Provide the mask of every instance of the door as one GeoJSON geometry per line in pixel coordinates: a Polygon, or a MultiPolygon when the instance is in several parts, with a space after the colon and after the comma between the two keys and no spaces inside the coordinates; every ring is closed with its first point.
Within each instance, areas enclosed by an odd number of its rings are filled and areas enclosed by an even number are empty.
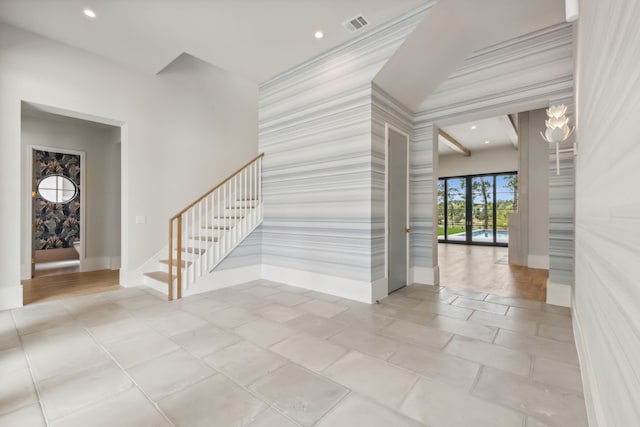
{"type": "Polygon", "coordinates": [[[388,293],[393,292],[407,285],[408,270],[408,235],[409,231],[408,224],[408,136],[401,133],[387,125],[387,177],[388,181],[387,192],[387,214],[388,236],[387,258],[388,274],[388,293]]]}
{"type": "Polygon", "coordinates": [[[472,223],[470,240],[473,242],[490,243],[495,243],[494,236],[494,230],[495,216],[493,198],[494,180],[495,176],[479,176],[475,177],[467,177],[470,183],[471,197],[472,203],[470,207],[472,211],[470,216],[473,220],[472,223]]]}

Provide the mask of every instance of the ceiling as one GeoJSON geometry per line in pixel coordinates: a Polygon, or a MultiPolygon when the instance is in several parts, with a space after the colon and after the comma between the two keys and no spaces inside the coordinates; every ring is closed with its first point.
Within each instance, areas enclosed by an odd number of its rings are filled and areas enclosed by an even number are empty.
{"type": "MultiPolygon", "coordinates": [[[[479,151],[501,148],[507,148],[516,149],[517,143],[517,134],[508,116],[502,115],[500,116],[464,123],[442,127],[442,130],[455,139],[472,153],[479,151]],[[489,144],[484,142],[489,140],[489,144]],[[471,128],[475,126],[475,130],[471,128]]],[[[451,155],[463,155],[448,146],[444,137],[440,134],[439,139],[438,151],[440,156],[451,155]]]]}
{"type": "Polygon", "coordinates": [[[361,32],[367,31],[426,2],[423,0],[160,0],[0,0],[0,21],[7,23],[150,73],[157,73],[183,53],[187,53],[228,71],[239,74],[259,83],[359,35],[350,33],[342,26],[343,22],[359,14],[363,14],[371,24],[361,32]],[[98,15],[94,20],[83,15],[84,7],[90,7],[98,15]],[[318,41],[313,34],[320,29],[325,37],[318,41]]]}

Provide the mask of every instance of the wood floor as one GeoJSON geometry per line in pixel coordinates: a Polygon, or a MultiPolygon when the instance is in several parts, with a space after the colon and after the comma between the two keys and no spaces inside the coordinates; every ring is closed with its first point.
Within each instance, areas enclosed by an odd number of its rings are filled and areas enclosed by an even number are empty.
{"type": "Polygon", "coordinates": [[[119,270],[100,270],[98,271],[54,275],[39,277],[22,281],[23,287],[23,304],[25,305],[71,297],[92,294],[112,290],[119,289],[119,270]]]}
{"type": "Polygon", "coordinates": [[[548,270],[536,269],[509,265],[507,260],[508,248],[451,244],[441,244],[437,246],[440,271],[440,285],[456,289],[461,289],[538,301],[546,301],[546,283],[548,275],[548,270]]]}

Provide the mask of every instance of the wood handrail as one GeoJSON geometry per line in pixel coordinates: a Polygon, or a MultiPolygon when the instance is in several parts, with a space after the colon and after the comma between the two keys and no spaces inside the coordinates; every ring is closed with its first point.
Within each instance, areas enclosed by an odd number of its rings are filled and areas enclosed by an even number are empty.
{"type": "Polygon", "coordinates": [[[244,169],[256,161],[260,158],[264,156],[264,153],[261,153],[253,159],[242,166],[237,170],[226,178],[221,182],[194,201],[171,218],[170,221],[171,222],[181,216],[187,211],[205,198],[223,185],[237,175],[244,169]]]}

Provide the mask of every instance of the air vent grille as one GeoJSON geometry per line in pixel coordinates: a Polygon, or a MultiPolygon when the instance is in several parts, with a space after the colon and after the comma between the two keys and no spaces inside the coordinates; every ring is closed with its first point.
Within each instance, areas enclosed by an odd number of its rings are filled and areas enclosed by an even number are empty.
{"type": "Polygon", "coordinates": [[[369,23],[364,16],[360,15],[357,16],[344,22],[343,25],[346,29],[352,33],[360,30],[369,24],[369,23]]]}

